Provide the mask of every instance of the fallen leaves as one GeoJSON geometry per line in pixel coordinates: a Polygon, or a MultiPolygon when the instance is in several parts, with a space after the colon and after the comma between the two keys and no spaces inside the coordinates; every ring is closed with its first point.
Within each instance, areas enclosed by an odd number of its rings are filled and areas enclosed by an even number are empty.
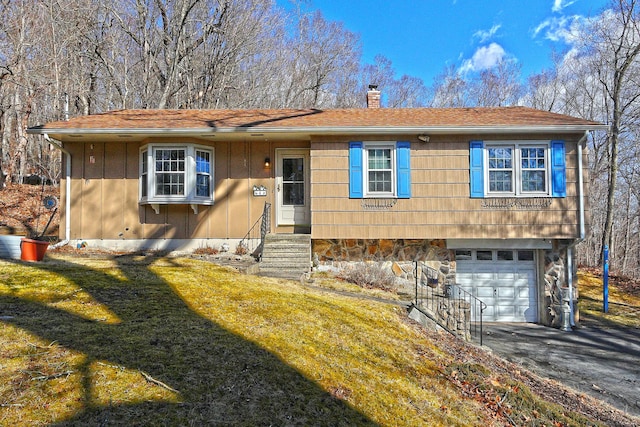
{"type": "MultiPolygon", "coordinates": [[[[59,198],[60,194],[59,187],[28,185],[8,184],[7,187],[0,189],[0,229],[0,233],[13,234],[31,234],[42,233],[50,217],[53,212],[46,209],[42,203],[44,198],[48,196],[53,196],[59,198]]],[[[56,235],[59,222],[59,214],[57,210],[47,230],[47,235],[56,235]]]]}

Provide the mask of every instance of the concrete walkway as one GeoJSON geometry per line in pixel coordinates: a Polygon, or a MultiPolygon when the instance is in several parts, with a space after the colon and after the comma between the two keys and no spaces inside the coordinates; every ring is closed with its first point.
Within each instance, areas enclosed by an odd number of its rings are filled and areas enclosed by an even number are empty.
{"type": "Polygon", "coordinates": [[[489,323],[484,326],[483,345],[509,361],[517,363],[541,376],[555,380],[583,393],[590,395],[606,402],[619,409],[635,416],[640,416],[640,330],[629,328],[614,328],[598,326],[584,326],[568,332],[533,324],[523,324],[489,323]]]}

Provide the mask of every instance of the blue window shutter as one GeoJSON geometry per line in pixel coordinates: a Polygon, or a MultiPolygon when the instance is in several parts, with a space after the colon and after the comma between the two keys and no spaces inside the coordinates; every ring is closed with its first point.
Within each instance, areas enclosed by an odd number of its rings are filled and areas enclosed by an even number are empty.
{"type": "Polygon", "coordinates": [[[552,197],[566,197],[566,176],[565,143],[564,141],[551,141],[551,161],[552,183],[552,197]]]}
{"type": "Polygon", "coordinates": [[[363,198],[363,155],[362,151],[363,147],[363,142],[350,142],[349,151],[349,198],[363,198]]]}
{"type": "Polygon", "coordinates": [[[473,198],[484,198],[484,170],[483,141],[470,141],[470,196],[473,198]]]}
{"type": "Polygon", "coordinates": [[[399,141],[396,145],[397,178],[397,198],[411,198],[411,193],[410,156],[410,142],[403,141],[399,141]]]}

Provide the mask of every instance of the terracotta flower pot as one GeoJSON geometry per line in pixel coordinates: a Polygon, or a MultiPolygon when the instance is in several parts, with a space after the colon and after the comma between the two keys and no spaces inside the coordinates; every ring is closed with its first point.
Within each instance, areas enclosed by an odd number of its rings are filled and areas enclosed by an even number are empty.
{"type": "Polygon", "coordinates": [[[30,261],[40,261],[43,259],[47,249],[49,245],[49,242],[30,239],[28,238],[22,238],[20,243],[21,249],[21,260],[30,261]]]}

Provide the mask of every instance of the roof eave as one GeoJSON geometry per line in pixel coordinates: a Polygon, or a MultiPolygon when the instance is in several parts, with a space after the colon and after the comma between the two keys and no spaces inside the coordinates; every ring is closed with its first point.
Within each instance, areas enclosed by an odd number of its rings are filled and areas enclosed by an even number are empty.
{"type": "Polygon", "coordinates": [[[73,135],[116,135],[120,134],[157,136],[162,135],[178,135],[182,136],[228,134],[290,134],[313,135],[339,134],[347,135],[388,134],[421,133],[428,134],[502,134],[525,133],[564,133],[606,130],[609,126],[596,124],[569,124],[567,125],[536,125],[514,126],[497,125],[487,126],[375,126],[339,127],[244,127],[222,128],[120,128],[56,128],[36,127],[27,129],[28,134],[73,135]]]}

